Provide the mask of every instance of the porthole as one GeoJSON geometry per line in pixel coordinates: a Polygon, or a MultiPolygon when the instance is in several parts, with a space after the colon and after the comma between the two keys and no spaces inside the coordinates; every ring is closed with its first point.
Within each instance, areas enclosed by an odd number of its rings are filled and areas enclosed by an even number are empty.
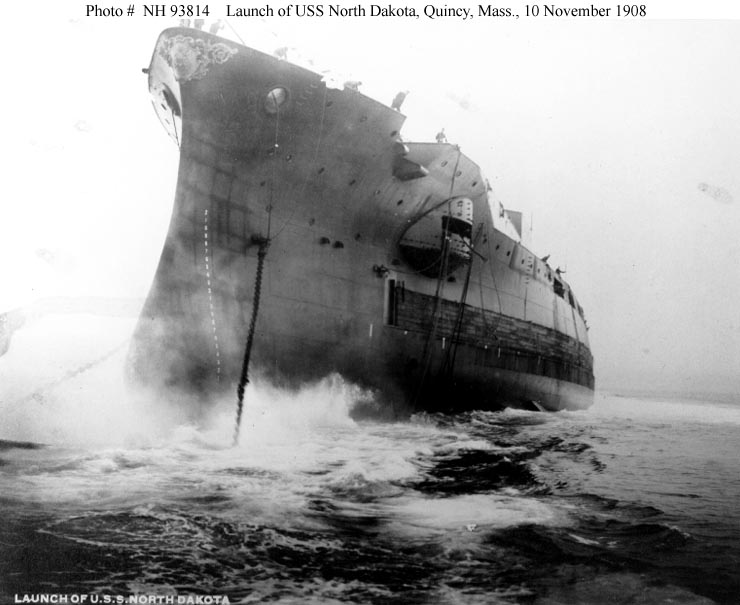
{"type": "Polygon", "coordinates": [[[276,114],[279,110],[288,100],[288,92],[286,88],[282,87],[275,87],[268,92],[265,101],[265,110],[270,114],[276,114]]]}
{"type": "Polygon", "coordinates": [[[397,206],[403,205],[402,204],[404,200],[403,199],[399,199],[397,203],[397,206]]]}

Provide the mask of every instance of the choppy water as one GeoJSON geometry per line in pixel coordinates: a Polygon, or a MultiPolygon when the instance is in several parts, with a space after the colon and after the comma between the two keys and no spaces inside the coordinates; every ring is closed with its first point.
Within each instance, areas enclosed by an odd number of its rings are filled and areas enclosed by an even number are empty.
{"type": "MultiPolygon", "coordinates": [[[[12,438],[20,427],[50,445],[35,449],[4,441],[0,446],[0,602],[25,594],[148,595],[226,595],[232,603],[531,603],[540,605],[591,603],[740,603],[740,472],[740,401],[679,400],[598,396],[595,407],[585,412],[549,414],[515,411],[447,416],[422,414],[402,422],[355,420],[351,415],[355,390],[334,379],[293,395],[250,389],[240,447],[230,448],[233,416],[232,402],[215,412],[208,428],[188,426],[157,410],[157,401],[128,402],[112,383],[72,376],[64,388],[51,383],[25,400],[25,414],[5,406],[2,437],[12,438]]],[[[115,355],[100,365],[115,365],[115,355]]]]}

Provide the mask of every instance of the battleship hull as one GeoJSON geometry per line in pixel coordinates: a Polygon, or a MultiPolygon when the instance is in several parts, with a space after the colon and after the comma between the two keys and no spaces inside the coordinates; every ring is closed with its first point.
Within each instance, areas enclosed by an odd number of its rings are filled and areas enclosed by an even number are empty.
{"type": "Polygon", "coordinates": [[[205,403],[234,389],[242,371],[247,340],[253,340],[248,375],[293,388],[334,373],[370,390],[397,410],[495,409],[510,405],[533,405],[550,410],[583,408],[592,404],[594,379],[583,311],[566,283],[506,229],[510,217],[491,204],[490,189],[478,166],[455,146],[444,143],[409,143],[400,138],[404,115],[350,88],[332,89],[314,72],[195,29],[167,29],[158,40],[148,73],[156,113],[180,149],[180,165],[172,218],[154,280],[135,333],[130,354],[131,375],[139,382],[168,393],[193,393],[205,403]]]}

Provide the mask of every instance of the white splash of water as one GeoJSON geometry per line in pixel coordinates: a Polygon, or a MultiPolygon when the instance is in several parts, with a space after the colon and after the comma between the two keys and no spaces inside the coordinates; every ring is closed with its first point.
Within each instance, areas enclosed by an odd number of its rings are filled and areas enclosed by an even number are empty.
{"type": "Polygon", "coordinates": [[[565,512],[540,499],[526,497],[520,494],[501,493],[471,494],[442,498],[410,498],[399,499],[395,505],[399,520],[403,521],[407,531],[420,534],[451,530],[472,533],[498,528],[529,524],[560,526],[571,523],[565,512]]]}
{"type": "MultiPolygon", "coordinates": [[[[135,319],[102,317],[90,315],[48,315],[29,323],[13,335],[10,349],[0,360],[0,439],[76,447],[149,447],[190,442],[198,447],[223,448],[230,446],[235,420],[236,388],[233,397],[220,402],[195,426],[186,402],[165,402],[146,393],[136,393],[127,388],[125,378],[126,354],[135,319]]],[[[248,450],[259,444],[300,441],[318,427],[353,427],[349,413],[355,401],[368,395],[335,375],[296,392],[275,389],[268,385],[250,384],[247,392],[240,450],[248,450]]]]}

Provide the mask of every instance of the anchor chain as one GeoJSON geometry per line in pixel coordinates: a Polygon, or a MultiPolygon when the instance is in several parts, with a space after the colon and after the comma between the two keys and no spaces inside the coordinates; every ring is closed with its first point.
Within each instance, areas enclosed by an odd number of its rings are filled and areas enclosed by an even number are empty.
{"type": "Polygon", "coordinates": [[[262,237],[259,241],[258,260],[256,273],[251,317],[245,349],[243,364],[239,383],[237,389],[237,394],[238,398],[236,422],[233,441],[233,446],[237,445],[239,440],[240,426],[243,408],[245,389],[249,381],[248,376],[248,372],[251,352],[258,313],[261,291],[261,286],[265,257],[269,246],[270,240],[262,237]]]}

